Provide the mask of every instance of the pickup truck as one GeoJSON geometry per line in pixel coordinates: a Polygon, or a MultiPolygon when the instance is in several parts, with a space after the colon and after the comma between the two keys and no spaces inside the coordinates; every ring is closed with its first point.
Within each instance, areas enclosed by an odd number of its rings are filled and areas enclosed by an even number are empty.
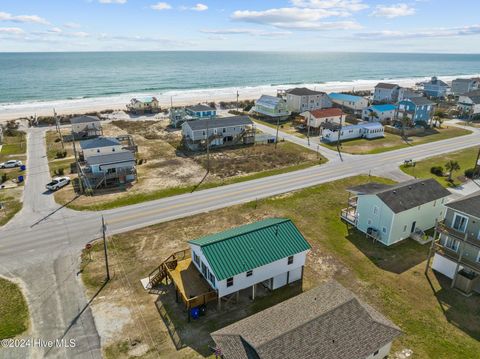
{"type": "Polygon", "coordinates": [[[46,185],[46,188],[51,191],[55,191],[69,184],[70,182],[70,178],[67,176],[63,176],[61,177],[57,177],[53,178],[51,182],[46,185]]]}
{"type": "Polygon", "coordinates": [[[10,168],[19,167],[22,165],[22,161],[16,160],[8,160],[8,161],[1,163],[0,164],[0,168],[3,169],[10,168]]]}

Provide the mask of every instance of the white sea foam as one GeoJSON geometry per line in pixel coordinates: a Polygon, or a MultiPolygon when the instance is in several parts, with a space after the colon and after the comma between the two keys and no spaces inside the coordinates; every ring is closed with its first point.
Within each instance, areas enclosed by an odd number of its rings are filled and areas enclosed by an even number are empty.
{"type": "MultiPolygon", "coordinates": [[[[130,93],[113,96],[46,101],[36,101],[0,104],[0,120],[37,115],[51,115],[54,108],[59,114],[78,113],[108,109],[124,109],[126,104],[134,97],[151,96],[156,96],[162,106],[169,106],[171,102],[175,105],[182,105],[203,102],[235,101],[238,90],[240,99],[256,99],[262,94],[274,95],[279,90],[294,87],[306,87],[317,90],[327,92],[358,90],[370,90],[380,81],[393,82],[403,86],[413,86],[417,83],[428,79],[428,77],[418,77],[416,78],[388,79],[341,81],[318,83],[308,83],[300,85],[296,84],[269,85],[238,87],[181,90],[169,91],[161,93],[130,93]]],[[[464,78],[480,76],[480,74],[452,76],[439,76],[439,78],[447,82],[459,77],[464,78]]]]}

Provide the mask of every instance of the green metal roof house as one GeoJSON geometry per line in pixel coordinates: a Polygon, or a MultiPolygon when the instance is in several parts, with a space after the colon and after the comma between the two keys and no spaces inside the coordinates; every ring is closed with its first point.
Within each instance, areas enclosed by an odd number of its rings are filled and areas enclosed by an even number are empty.
{"type": "Polygon", "coordinates": [[[261,283],[271,289],[275,289],[298,280],[302,279],[306,256],[311,247],[292,221],[286,218],[271,218],[218,233],[189,241],[192,252],[193,263],[214,289],[218,290],[218,296],[222,297],[239,291],[246,288],[252,287],[252,297],[255,296],[255,285],[261,283]]]}

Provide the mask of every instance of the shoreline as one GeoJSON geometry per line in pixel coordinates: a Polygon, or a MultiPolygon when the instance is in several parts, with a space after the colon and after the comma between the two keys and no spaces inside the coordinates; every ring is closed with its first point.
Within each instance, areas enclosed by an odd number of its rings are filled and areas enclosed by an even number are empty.
{"type": "MultiPolygon", "coordinates": [[[[263,94],[276,96],[277,90],[295,87],[307,87],[321,91],[328,92],[359,90],[372,90],[378,82],[385,82],[396,83],[403,87],[411,87],[419,82],[429,79],[429,77],[415,77],[417,78],[362,80],[335,82],[288,85],[290,84],[272,86],[266,85],[238,88],[233,87],[227,88],[203,89],[178,91],[168,91],[162,94],[148,93],[128,94],[106,97],[101,97],[66,100],[58,100],[20,103],[12,104],[0,104],[0,121],[4,121],[37,115],[38,116],[52,116],[54,107],[58,115],[78,114],[106,110],[125,110],[131,98],[152,95],[157,97],[161,107],[170,107],[171,100],[174,106],[183,106],[203,102],[235,101],[237,90],[239,94],[239,100],[252,100],[257,99],[263,94]]],[[[472,75],[448,76],[437,76],[441,80],[449,82],[456,78],[480,77],[480,73],[472,75]]]]}

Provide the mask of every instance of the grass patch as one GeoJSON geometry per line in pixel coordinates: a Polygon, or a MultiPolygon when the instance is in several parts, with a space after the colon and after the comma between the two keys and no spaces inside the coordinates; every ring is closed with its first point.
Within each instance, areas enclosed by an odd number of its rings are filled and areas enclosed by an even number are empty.
{"type": "MultiPolygon", "coordinates": [[[[408,143],[400,136],[395,134],[385,133],[385,138],[374,139],[370,140],[366,139],[356,139],[348,141],[344,141],[341,145],[341,151],[346,153],[355,154],[375,154],[399,149],[407,147],[438,141],[460,136],[471,134],[472,132],[465,129],[454,127],[443,127],[445,128],[432,130],[421,136],[410,136],[408,143]]],[[[325,147],[336,151],[336,145],[321,143],[325,147]]]]}
{"type": "MultiPolygon", "coordinates": [[[[19,195],[11,195],[8,193],[4,193],[0,192],[0,202],[3,204],[4,208],[0,210],[0,226],[2,226],[8,222],[12,218],[20,211],[22,207],[22,203],[19,199],[19,195]]],[[[1,191],[6,191],[5,189],[1,191]]]]}
{"type": "Polygon", "coordinates": [[[29,319],[28,307],[25,299],[18,285],[12,282],[0,277],[0,339],[11,338],[16,336],[22,333],[28,329],[29,319]]]}
{"type": "Polygon", "coordinates": [[[429,158],[421,161],[416,162],[415,167],[410,167],[400,166],[401,170],[410,175],[419,178],[433,178],[440,182],[444,187],[455,187],[461,184],[460,180],[456,177],[462,176],[465,170],[473,167],[478,153],[476,148],[472,148],[463,150],[429,158]],[[448,176],[436,176],[430,172],[431,167],[436,166],[441,166],[445,168],[445,164],[451,160],[458,161],[461,170],[454,172],[453,181],[451,184],[448,180],[448,176]]]}
{"type": "MultiPolygon", "coordinates": [[[[346,188],[369,181],[368,176],[357,176],[262,200],[168,222],[115,236],[110,241],[111,272],[124,273],[130,283],[138,283],[133,286],[126,286],[124,275],[116,275],[101,294],[99,301],[108,301],[110,305],[129,306],[124,297],[135,296],[136,302],[130,304],[133,310],[141,310],[149,333],[156,339],[157,347],[165,356],[186,357],[199,357],[205,354],[204,347],[212,344],[209,334],[212,330],[226,325],[287,298],[291,295],[289,287],[241,307],[234,307],[221,315],[211,310],[203,319],[187,324],[181,305],[175,304],[173,290],[169,289],[159,297],[173,296],[171,301],[173,308],[165,308],[175,314],[169,324],[174,326],[175,332],[186,344],[185,348],[177,351],[153,302],[158,297],[148,295],[138,282],[172,252],[187,247],[188,240],[268,217],[279,216],[291,218],[312,245],[312,252],[309,256],[305,270],[303,289],[309,289],[330,278],[335,278],[383,313],[403,329],[405,334],[394,342],[393,351],[408,348],[412,349],[416,358],[475,358],[480,350],[480,327],[479,296],[465,298],[450,287],[442,278],[430,273],[428,278],[423,274],[428,247],[409,240],[388,248],[365,239],[364,235],[349,229],[339,218],[340,209],[346,206],[346,188]]],[[[88,290],[93,291],[102,283],[105,276],[102,247],[98,246],[92,256],[94,260],[82,267],[88,290]]],[[[118,340],[120,347],[125,333],[135,330],[135,335],[141,337],[136,320],[132,318],[131,327],[125,326],[124,333],[119,333],[118,340]]],[[[374,181],[391,183],[391,181],[375,178],[374,181]]]]}
{"type": "Polygon", "coordinates": [[[5,134],[0,155],[0,162],[6,161],[10,159],[23,159],[26,152],[26,136],[24,132],[17,131],[15,136],[6,136],[5,134]],[[18,158],[14,156],[19,156],[18,158]]]}

